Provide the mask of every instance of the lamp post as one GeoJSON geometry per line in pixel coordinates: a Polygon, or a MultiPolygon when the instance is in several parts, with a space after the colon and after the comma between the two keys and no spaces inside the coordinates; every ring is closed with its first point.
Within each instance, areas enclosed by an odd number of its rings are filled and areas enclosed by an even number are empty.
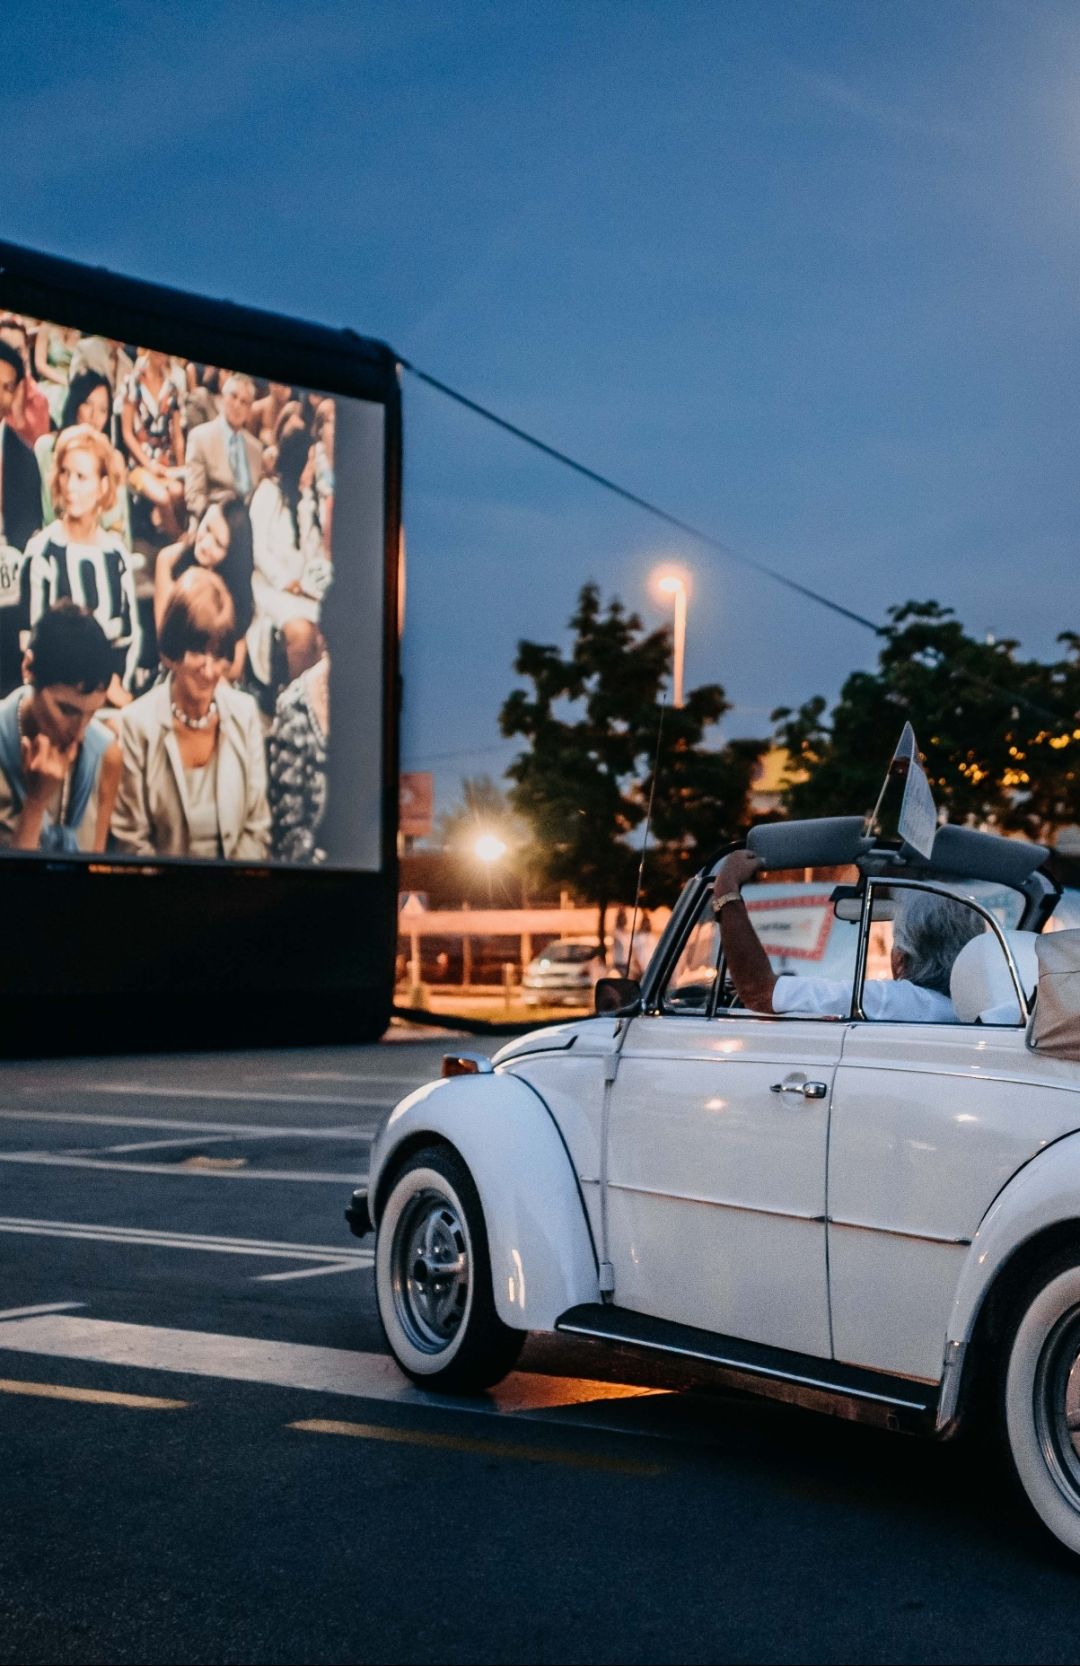
{"type": "MultiPolygon", "coordinates": [[[[489,869],[489,876],[492,865],[500,861],[508,854],[509,848],[508,844],[494,832],[489,831],[479,835],[473,842],[473,855],[489,869]]],[[[513,977],[513,963],[505,962],[502,969],[503,979],[503,997],[506,1010],[510,1010],[512,1003],[513,977]]]]}
{"type": "Polygon", "coordinates": [[[673,597],[673,638],[674,644],[673,667],[673,706],[680,709],[684,702],[684,672],[688,587],[685,577],[675,572],[665,571],[656,580],[656,589],[661,595],[673,597]]]}

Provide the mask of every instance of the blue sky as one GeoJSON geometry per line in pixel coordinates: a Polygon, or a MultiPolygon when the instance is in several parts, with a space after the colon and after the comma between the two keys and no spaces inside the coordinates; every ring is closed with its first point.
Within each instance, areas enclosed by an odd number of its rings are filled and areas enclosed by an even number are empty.
{"type": "MultiPolygon", "coordinates": [[[[362,0],[184,0],[184,4],[5,0],[2,235],[140,275],[356,328],[744,551],[874,616],[912,595],[950,602],[970,627],[1017,635],[1031,652],[1051,653],[1056,630],[1080,625],[1075,567],[1078,514],[1076,390],[1080,383],[1080,10],[1069,0],[707,0],[369,4],[362,0]]],[[[404,762],[436,769],[443,808],[462,774],[503,767],[495,720],[519,636],[558,640],[580,582],[591,576],[659,622],[645,582],[655,560],[677,555],[694,569],[687,681],[722,680],[737,703],[727,733],[762,733],[771,706],[835,691],[848,670],[874,656],[871,638],[685,541],[406,381],[406,516],[409,558],[404,762]]]]}

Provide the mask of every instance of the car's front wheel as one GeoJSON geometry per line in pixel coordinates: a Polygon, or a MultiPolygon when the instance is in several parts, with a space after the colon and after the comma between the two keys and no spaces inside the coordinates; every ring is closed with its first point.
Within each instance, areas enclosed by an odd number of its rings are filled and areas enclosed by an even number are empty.
{"type": "Polygon", "coordinates": [[[1070,1550],[1080,1555],[1080,1256],[1067,1257],[1045,1268],[1020,1302],[1004,1378],[1004,1423],[1011,1460],[1020,1485],[1045,1525],[1070,1550]]]}
{"type": "Polygon", "coordinates": [[[375,1254],[376,1290],[380,1316],[390,1350],[403,1370],[422,1386],[453,1392],[478,1392],[494,1384],[512,1368],[526,1335],[504,1324],[495,1309],[487,1236],[480,1200],[470,1173],[458,1154],[444,1145],[417,1150],[395,1174],[379,1218],[375,1254]]]}

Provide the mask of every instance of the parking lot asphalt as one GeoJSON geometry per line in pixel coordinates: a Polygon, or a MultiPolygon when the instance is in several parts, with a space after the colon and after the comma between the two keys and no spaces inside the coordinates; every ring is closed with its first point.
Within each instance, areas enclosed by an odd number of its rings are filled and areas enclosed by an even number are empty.
{"type": "Polygon", "coordinates": [[[0,1522],[0,1661],[688,1660],[1071,1661],[1080,1575],[1014,1502],[993,1451],[981,1446],[936,1447],[732,1396],[673,1392],[670,1378],[584,1344],[532,1339],[515,1374],[492,1395],[468,1402],[423,1395],[388,1360],[375,1309],[369,1242],[352,1238],[341,1214],[379,1126],[399,1097],[436,1072],[445,1039],[399,1039],[364,1048],[0,1065],[0,1411],[4,1430],[0,1522]]]}

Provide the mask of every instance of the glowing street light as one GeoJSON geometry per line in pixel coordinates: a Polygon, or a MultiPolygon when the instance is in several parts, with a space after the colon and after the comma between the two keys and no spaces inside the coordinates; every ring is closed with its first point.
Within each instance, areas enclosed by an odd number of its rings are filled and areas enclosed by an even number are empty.
{"type": "Polygon", "coordinates": [[[505,841],[492,832],[486,832],[478,836],[473,843],[472,849],[475,857],[483,863],[488,864],[500,861],[507,853],[509,848],[505,841]]]}
{"type": "Polygon", "coordinates": [[[673,704],[677,709],[684,704],[684,671],[688,592],[688,582],[686,576],[679,572],[669,569],[658,572],[654,578],[655,589],[661,596],[674,598],[673,636],[674,640],[673,683],[673,704]]]}

